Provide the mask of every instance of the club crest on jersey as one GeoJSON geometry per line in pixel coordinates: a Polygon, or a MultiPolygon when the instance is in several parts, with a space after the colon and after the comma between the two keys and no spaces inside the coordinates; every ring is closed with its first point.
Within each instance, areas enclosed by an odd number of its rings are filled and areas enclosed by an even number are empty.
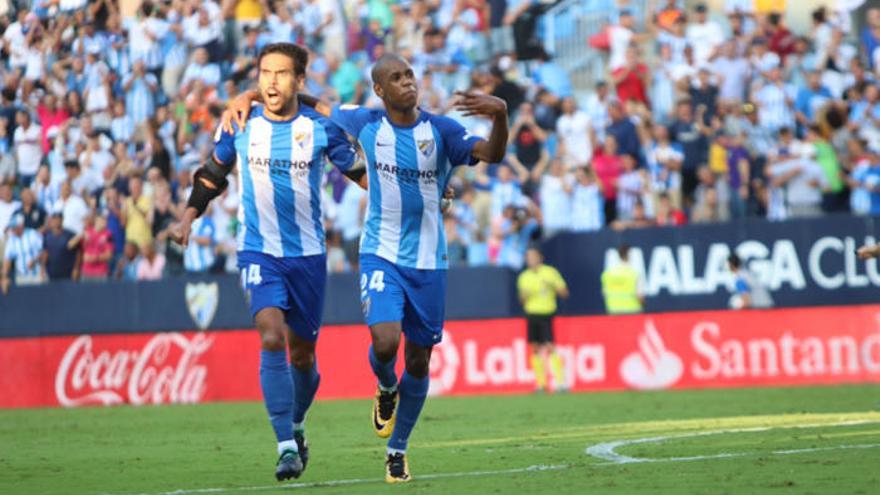
{"type": "Polygon", "coordinates": [[[309,139],[310,135],[308,132],[299,132],[295,134],[294,135],[294,139],[297,144],[302,148],[306,146],[306,141],[309,139]]]}
{"type": "Polygon", "coordinates": [[[219,285],[215,282],[211,283],[187,283],[185,290],[185,298],[188,310],[191,316],[198,327],[203,330],[207,328],[213,320],[218,306],[219,298],[219,285]]]}
{"type": "Polygon", "coordinates": [[[434,139],[428,139],[426,140],[421,140],[417,141],[417,145],[419,150],[424,156],[429,157],[434,151],[435,147],[435,143],[434,139]]]}

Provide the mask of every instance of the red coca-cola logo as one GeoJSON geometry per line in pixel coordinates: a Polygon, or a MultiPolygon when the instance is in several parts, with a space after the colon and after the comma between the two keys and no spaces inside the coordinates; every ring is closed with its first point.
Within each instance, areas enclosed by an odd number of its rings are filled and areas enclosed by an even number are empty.
{"type": "Polygon", "coordinates": [[[62,358],[55,377],[55,392],[58,403],[64,406],[131,404],[192,403],[200,401],[204,395],[208,367],[198,363],[198,358],[209,350],[214,340],[201,332],[189,338],[179,333],[161,333],[154,336],[140,349],[119,349],[95,350],[91,335],[82,335],[72,342],[62,358]]]}

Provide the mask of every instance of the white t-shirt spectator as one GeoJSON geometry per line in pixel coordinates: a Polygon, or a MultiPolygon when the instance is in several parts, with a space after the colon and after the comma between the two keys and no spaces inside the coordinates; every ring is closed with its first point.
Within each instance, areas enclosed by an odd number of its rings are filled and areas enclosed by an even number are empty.
{"type": "Polygon", "coordinates": [[[21,208],[21,203],[15,199],[10,202],[0,201],[0,239],[4,236],[6,229],[13,214],[21,208]]]}
{"type": "Polygon", "coordinates": [[[624,66],[626,63],[626,51],[629,46],[633,36],[633,32],[627,28],[617,25],[608,27],[608,33],[610,44],[610,56],[609,65],[611,71],[624,66]]]}
{"type": "Polygon", "coordinates": [[[183,21],[184,35],[187,42],[196,47],[203,46],[222,37],[222,23],[219,17],[219,8],[214,2],[202,2],[201,7],[207,9],[209,21],[206,25],[202,26],[199,22],[199,12],[197,11],[183,21]]]}
{"type": "Polygon", "coordinates": [[[693,49],[694,61],[697,66],[707,63],[715,50],[724,42],[725,38],[724,34],[720,26],[713,21],[707,21],[701,24],[693,23],[687,27],[686,36],[690,43],[693,49]]]}
{"type": "Polygon", "coordinates": [[[23,26],[18,22],[13,22],[6,30],[3,35],[5,43],[9,50],[9,63],[12,68],[24,68],[27,61],[27,48],[25,42],[25,36],[23,32],[23,26]]]}
{"type": "Polygon", "coordinates": [[[719,98],[723,100],[731,100],[739,102],[743,101],[745,96],[747,87],[751,73],[751,67],[747,60],[741,57],[733,58],[719,57],[713,63],[711,67],[713,72],[721,79],[721,84],[719,88],[719,98]]]}
{"type": "Polygon", "coordinates": [[[20,125],[15,130],[13,138],[17,163],[17,170],[19,174],[28,176],[35,175],[39,168],[43,155],[41,144],[41,126],[31,123],[27,130],[20,125]]]}
{"type": "Polygon", "coordinates": [[[572,230],[575,232],[587,232],[600,230],[604,225],[604,198],[598,184],[583,185],[579,183],[574,186],[572,194],[572,212],[571,216],[572,222],[572,230]]]}
{"type": "Polygon", "coordinates": [[[564,150],[565,154],[564,159],[568,167],[582,166],[588,164],[592,158],[593,152],[590,136],[591,125],[589,116],[584,112],[579,110],[570,115],[564,114],[560,116],[557,122],[557,132],[561,141],[564,145],[564,150]]]}
{"type": "Polygon", "coordinates": [[[115,162],[115,157],[109,150],[99,149],[91,154],[91,159],[90,163],[86,164],[85,160],[88,155],[86,152],[82,152],[78,158],[80,164],[87,166],[83,171],[86,174],[93,176],[92,180],[97,179],[97,183],[100,185],[103,181],[103,176],[104,170],[115,162]]]}
{"type": "Polygon", "coordinates": [[[543,220],[543,225],[546,229],[555,231],[566,230],[570,228],[571,224],[571,199],[570,195],[566,190],[573,184],[573,177],[566,175],[559,177],[547,174],[541,178],[540,190],[541,208],[543,220]]]}
{"type": "Polygon", "coordinates": [[[524,200],[520,184],[514,180],[507,182],[502,182],[498,180],[494,180],[491,187],[491,212],[493,218],[500,218],[506,206],[523,206],[524,200]]]}
{"type": "Polygon", "coordinates": [[[55,208],[57,212],[60,208],[63,216],[62,227],[76,234],[81,234],[84,230],[84,222],[89,213],[89,208],[83,198],[75,194],[71,194],[66,201],[60,198],[55,208]]]}
{"type": "Polygon", "coordinates": [[[780,56],[773,52],[769,51],[759,57],[755,56],[750,58],[750,63],[758,73],[765,73],[777,67],[780,67],[781,61],[780,56]]]}
{"type": "Polygon", "coordinates": [[[43,53],[38,46],[30,46],[26,52],[26,58],[24,78],[31,81],[37,81],[43,78],[44,72],[44,57],[43,53]]]}
{"type": "Polygon", "coordinates": [[[361,232],[364,218],[361,209],[361,202],[366,196],[366,192],[360,187],[352,183],[349,183],[343,193],[338,209],[338,214],[336,222],[336,226],[341,232],[343,240],[350,241],[359,237],[361,232]]]}
{"type": "Polygon", "coordinates": [[[822,186],[827,183],[821,167],[815,161],[807,159],[792,159],[772,165],[770,169],[772,178],[778,177],[796,169],[800,169],[800,173],[785,184],[785,198],[787,206],[819,206],[822,201],[822,186]]]}
{"type": "Polygon", "coordinates": [[[157,41],[166,35],[168,28],[168,23],[163,20],[152,17],[139,21],[134,21],[130,23],[128,27],[129,31],[128,42],[130,58],[132,62],[143,59],[148,69],[153,69],[162,66],[163,62],[161,50],[157,41]]]}

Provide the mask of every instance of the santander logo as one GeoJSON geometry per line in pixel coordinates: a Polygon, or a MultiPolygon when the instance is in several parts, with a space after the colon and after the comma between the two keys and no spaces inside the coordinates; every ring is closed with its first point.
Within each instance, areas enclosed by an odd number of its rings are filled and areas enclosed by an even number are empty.
{"type": "Polygon", "coordinates": [[[682,376],[684,367],[680,357],[666,348],[664,343],[652,320],[648,319],[645,323],[645,330],[638,338],[638,350],[626,356],[622,361],[620,367],[620,373],[623,381],[634,388],[646,390],[667,388],[675,384],[682,376]]]}
{"type": "Polygon", "coordinates": [[[196,334],[190,339],[179,333],[162,333],[154,335],[140,350],[105,350],[98,352],[94,351],[92,336],[82,335],[72,343],[63,356],[55,377],[55,393],[58,403],[63,406],[131,404],[192,403],[200,401],[204,395],[208,367],[197,363],[198,358],[212,347],[213,338],[201,333],[196,334]]]}

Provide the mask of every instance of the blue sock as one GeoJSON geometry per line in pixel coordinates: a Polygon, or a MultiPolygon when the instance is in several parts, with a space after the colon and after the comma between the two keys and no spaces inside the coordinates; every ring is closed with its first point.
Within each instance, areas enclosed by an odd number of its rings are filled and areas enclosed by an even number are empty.
{"type": "Polygon", "coordinates": [[[320,382],[320,375],[318,372],[316,362],[311,368],[306,371],[302,371],[291,365],[291,372],[294,389],[294,404],[292,416],[294,423],[298,424],[304,421],[306,413],[313,401],[320,382]]]}
{"type": "Polygon", "coordinates": [[[404,371],[399,384],[399,398],[394,429],[388,443],[388,449],[396,451],[406,451],[408,439],[417,421],[427,396],[430,380],[428,375],[423,378],[415,378],[404,371]]]}
{"type": "Polygon", "coordinates": [[[369,361],[374,373],[378,379],[380,386],[386,389],[392,389],[397,386],[398,380],[395,370],[396,356],[386,363],[384,363],[378,359],[374,352],[372,344],[369,349],[369,361]]]}
{"type": "Polygon", "coordinates": [[[292,415],[293,411],[293,385],[286,350],[278,351],[270,351],[262,350],[260,358],[260,382],[266,408],[278,442],[288,441],[293,439],[292,415]]]}

